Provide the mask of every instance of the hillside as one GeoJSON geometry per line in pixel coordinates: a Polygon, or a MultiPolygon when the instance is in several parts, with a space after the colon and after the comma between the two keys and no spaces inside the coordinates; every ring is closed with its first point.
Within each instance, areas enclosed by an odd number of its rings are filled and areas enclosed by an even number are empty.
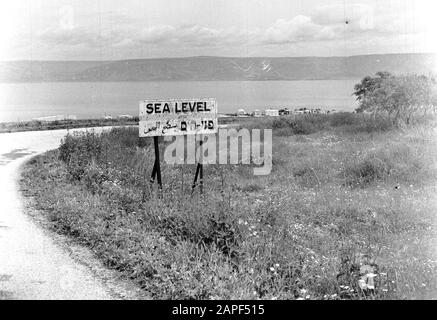
{"type": "Polygon", "coordinates": [[[437,54],[384,54],[380,55],[365,55],[346,57],[294,57],[272,58],[263,57],[249,58],[211,57],[169,58],[111,61],[13,61],[0,63],[0,82],[84,81],[166,81],[227,80],[294,80],[327,79],[356,79],[383,70],[395,73],[428,73],[437,70],[437,54]]]}

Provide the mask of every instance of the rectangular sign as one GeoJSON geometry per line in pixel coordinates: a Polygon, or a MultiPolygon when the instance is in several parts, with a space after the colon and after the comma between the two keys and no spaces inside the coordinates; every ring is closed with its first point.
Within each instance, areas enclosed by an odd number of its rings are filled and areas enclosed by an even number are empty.
{"type": "Polygon", "coordinates": [[[218,125],[217,116],[217,104],[214,98],[202,98],[194,99],[177,99],[155,100],[148,100],[140,101],[139,108],[139,137],[165,136],[196,134],[213,134],[217,132],[218,125]]]}

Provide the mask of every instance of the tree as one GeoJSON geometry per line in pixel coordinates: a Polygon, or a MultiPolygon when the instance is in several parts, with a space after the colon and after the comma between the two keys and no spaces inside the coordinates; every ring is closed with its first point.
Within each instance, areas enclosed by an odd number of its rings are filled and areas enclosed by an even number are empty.
{"type": "Polygon", "coordinates": [[[424,75],[403,75],[395,76],[387,72],[378,72],[375,77],[365,77],[359,84],[355,85],[354,92],[360,104],[356,111],[361,112],[366,111],[373,112],[374,116],[378,113],[383,113],[389,116],[396,122],[402,120],[408,124],[412,121],[413,115],[421,111],[425,114],[429,107],[434,108],[437,104],[437,81],[432,77],[428,77],[424,75]]]}
{"type": "Polygon", "coordinates": [[[360,106],[355,110],[358,112],[369,111],[373,111],[374,106],[375,91],[381,88],[381,86],[384,80],[394,77],[391,73],[387,72],[377,72],[375,77],[366,76],[366,77],[362,79],[360,83],[356,84],[354,88],[354,94],[357,98],[356,99],[360,102],[360,106]]]}

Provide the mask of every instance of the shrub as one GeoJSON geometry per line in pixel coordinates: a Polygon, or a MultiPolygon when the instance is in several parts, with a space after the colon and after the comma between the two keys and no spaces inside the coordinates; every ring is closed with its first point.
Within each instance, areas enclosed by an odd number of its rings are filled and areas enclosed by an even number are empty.
{"type": "Polygon", "coordinates": [[[73,135],[69,134],[62,140],[59,150],[59,159],[66,163],[68,171],[73,179],[74,180],[81,180],[81,179],[85,172],[85,168],[93,161],[97,160],[108,147],[108,143],[105,139],[101,139],[99,135],[92,131],[87,131],[85,132],[75,132],[73,135]]]}
{"type": "Polygon", "coordinates": [[[312,114],[308,115],[305,115],[293,117],[282,117],[273,121],[272,126],[273,129],[277,129],[275,132],[279,135],[285,136],[288,135],[308,135],[327,128],[327,120],[328,118],[323,115],[312,114]]]}
{"type": "Polygon", "coordinates": [[[348,168],[345,171],[347,178],[346,184],[351,185],[365,185],[378,180],[381,180],[390,174],[390,169],[387,164],[380,159],[376,157],[369,157],[348,168]]]}
{"type": "Polygon", "coordinates": [[[109,178],[107,174],[101,169],[96,165],[95,161],[92,161],[91,163],[84,168],[81,178],[82,178],[85,185],[87,189],[91,191],[92,194],[94,194],[101,190],[101,186],[104,182],[109,180],[109,178]]]}
{"type": "Polygon", "coordinates": [[[348,112],[341,112],[339,113],[335,113],[331,115],[330,120],[330,126],[334,127],[355,125],[360,122],[360,120],[356,114],[348,112]]]}
{"type": "Polygon", "coordinates": [[[437,103],[437,81],[432,76],[418,75],[413,74],[407,75],[393,75],[387,72],[379,72],[373,77],[366,76],[361,82],[355,85],[355,94],[361,105],[357,109],[358,112],[369,111],[374,113],[385,114],[397,124],[404,123],[409,124],[415,120],[415,114],[425,114],[429,110],[434,110],[437,103]]]}

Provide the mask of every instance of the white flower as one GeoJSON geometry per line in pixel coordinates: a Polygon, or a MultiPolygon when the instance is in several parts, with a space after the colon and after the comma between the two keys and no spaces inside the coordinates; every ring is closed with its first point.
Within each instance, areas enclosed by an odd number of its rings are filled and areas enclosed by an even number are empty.
{"type": "Polygon", "coordinates": [[[276,270],[272,267],[270,267],[270,271],[274,272],[276,270]]]}
{"type": "Polygon", "coordinates": [[[349,288],[349,286],[341,285],[340,284],[340,288],[346,290],[350,289],[349,288]]]}
{"type": "Polygon", "coordinates": [[[366,290],[367,289],[367,285],[365,280],[361,279],[359,281],[358,279],[358,283],[359,287],[363,290],[366,290]]]}

